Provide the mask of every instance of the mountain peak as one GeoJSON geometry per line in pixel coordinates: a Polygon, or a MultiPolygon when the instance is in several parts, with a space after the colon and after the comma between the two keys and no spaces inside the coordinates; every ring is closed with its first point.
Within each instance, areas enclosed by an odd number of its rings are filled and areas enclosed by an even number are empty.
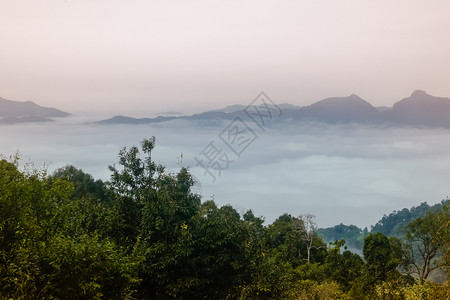
{"type": "Polygon", "coordinates": [[[415,97],[413,98],[420,97],[429,96],[425,91],[418,89],[416,89],[411,95],[411,97],[415,97]]]}
{"type": "Polygon", "coordinates": [[[303,108],[298,114],[305,118],[320,120],[327,120],[327,122],[336,123],[362,122],[371,121],[377,118],[379,111],[369,103],[355,94],[345,97],[339,97],[327,98],[303,108]]]}
{"type": "Polygon", "coordinates": [[[400,123],[427,126],[450,127],[450,98],[436,97],[428,94],[422,90],[415,90],[410,97],[405,98],[394,104],[391,113],[390,111],[391,117],[400,123]]]}

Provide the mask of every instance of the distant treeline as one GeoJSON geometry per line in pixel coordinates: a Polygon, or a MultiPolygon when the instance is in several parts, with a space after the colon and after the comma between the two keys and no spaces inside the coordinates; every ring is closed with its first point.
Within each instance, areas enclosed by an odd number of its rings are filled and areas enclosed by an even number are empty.
{"type": "Polygon", "coordinates": [[[373,227],[372,225],[370,231],[366,228],[362,229],[354,225],[348,225],[340,224],[333,227],[325,228],[319,228],[318,232],[327,243],[332,242],[336,240],[345,239],[347,246],[357,252],[362,251],[364,239],[369,233],[374,233],[379,232],[389,237],[392,236],[400,238],[404,235],[406,226],[415,219],[425,216],[426,212],[437,212],[442,210],[442,203],[438,203],[430,207],[425,201],[418,206],[410,209],[405,208],[399,211],[394,211],[388,215],[384,215],[373,227]]]}
{"type": "Polygon", "coordinates": [[[111,178],[107,183],[96,179],[73,166],[66,166],[50,174],[43,170],[36,170],[31,166],[19,167],[19,157],[0,158],[0,298],[25,299],[271,299],[447,299],[450,291],[448,283],[438,284],[427,280],[432,270],[439,269],[448,272],[450,257],[450,220],[447,200],[440,206],[412,218],[385,216],[369,233],[350,226],[351,230],[362,234],[362,256],[346,250],[344,238],[328,244],[322,238],[312,215],[293,216],[285,214],[266,226],[262,217],[255,216],[251,210],[241,215],[230,205],[218,207],[213,200],[202,201],[191,189],[195,183],[188,170],[182,167],[178,173],[167,172],[164,166],[155,163],[151,155],[156,141],[152,138],[142,140],[140,147],[123,148],[119,153],[119,164],[110,166],[111,178]]]}

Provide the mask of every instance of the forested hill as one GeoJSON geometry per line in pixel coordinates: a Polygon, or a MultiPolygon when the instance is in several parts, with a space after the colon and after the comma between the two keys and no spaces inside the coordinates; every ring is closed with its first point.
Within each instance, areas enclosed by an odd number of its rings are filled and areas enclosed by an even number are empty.
{"type": "Polygon", "coordinates": [[[340,224],[333,227],[318,229],[318,232],[327,243],[334,242],[337,240],[344,239],[349,248],[358,251],[356,252],[362,251],[364,238],[370,233],[380,232],[387,236],[401,237],[403,234],[404,227],[414,220],[425,215],[427,211],[435,212],[442,209],[442,203],[439,203],[432,206],[428,205],[425,201],[418,206],[409,209],[405,208],[398,211],[394,211],[388,215],[384,215],[376,224],[372,226],[370,231],[366,228],[362,229],[354,225],[348,225],[340,224]]]}
{"type": "Polygon", "coordinates": [[[345,245],[349,248],[354,252],[361,253],[363,246],[363,242],[368,233],[368,228],[361,229],[354,225],[344,225],[342,223],[333,227],[323,228],[318,229],[318,233],[324,240],[327,244],[343,239],[345,240],[345,245]]]}
{"type": "Polygon", "coordinates": [[[426,213],[428,211],[436,212],[442,209],[442,203],[439,203],[432,206],[428,205],[425,201],[418,206],[410,209],[405,208],[399,211],[395,211],[388,215],[384,215],[381,220],[374,225],[371,230],[372,233],[380,232],[388,236],[393,236],[400,237],[403,233],[403,228],[412,221],[420,217],[423,217],[426,213]]]}

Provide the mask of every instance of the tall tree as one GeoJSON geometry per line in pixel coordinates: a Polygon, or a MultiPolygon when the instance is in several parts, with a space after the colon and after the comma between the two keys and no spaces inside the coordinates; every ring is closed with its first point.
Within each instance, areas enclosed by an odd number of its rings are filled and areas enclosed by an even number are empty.
{"type": "Polygon", "coordinates": [[[367,269],[367,279],[370,284],[375,284],[384,281],[388,278],[399,275],[396,269],[400,262],[395,251],[397,248],[398,243],[393,240],[389,240],[389,238],[380,232],[375,233],[371,233],[365,238],[364,243],[363,254],[367,269]]]}
{"type": "Polygon", "coordinates": [[[54,181],[58,179],[62,180],[66,180],[72,183],[74,189],[72,194],[72,198],[79,199],[84,197],[103,201],[107,201],[107,191],[105,183],[101,180],[95,180],[91,175],[86,173],[72,165],[68,165],[57,169],[53,173],[49,178],[50,181],[54,181]]]}
{"type": "Polygon", "coordinates": [[[405,263],[409,271],[418,275],[421,283],[426,280],[432,271],[445,265],[445,260],[438,258],[444,256],[448,249],[448,241],[450,233],[449,222],[450,217],[448,205],[448,199],[447,204],[443,203],[442,210],[438,212],[427,212],[424,217],[418,218],[410,223],[406,227],[405,236],[406,240],[405,263]]]}
{"type": "Polygon", "coordinates": [[[146,203],[151,202],[155,202],[157,198],[157,182],[163,175],[165,168],[161,165],[157,165],[152,159],[152,151],[155,146],[155,137],[141,140],[140,147],[133,146],[128,149],[125,147],[119,151],[119,166],[114,165],[110,165],[111,177],[108,186],[114,192],[113,207],[108,219],[108,231],[110,236],[120,243],[131,248],[136,241],[142,224],[142,211],[146,203]]]}
{"type": "Polygon", "coordinates": [[[360,256],[345,249],[345,251],[341,254],[341,248],[345,245],[345,241],[346,240],[342,239],[333,243],[330,243],[330,247],[325,263],[325,269],[329,275],[330,278],[335,281],[341,285],[344,291],[350,290],[352,284],[361,274],[363,270],[364,263],[360,256]]]}
{"type": "Polygon", "coordinates": [[[307,256],[306,262],[309,264],[311,260],[311,251],[314,247],[315,248],[317,249],[321,247],[324,248],[323,244],[322,246],[317,246],[313,243],[317,240],[318,237],[317,232],[318,227],[315,221],[315,216],[311,214],[304,214],[299,217],[303,224],[303,228],[300,228],[301,234],[302,237],[306,244],[307,256]]]}

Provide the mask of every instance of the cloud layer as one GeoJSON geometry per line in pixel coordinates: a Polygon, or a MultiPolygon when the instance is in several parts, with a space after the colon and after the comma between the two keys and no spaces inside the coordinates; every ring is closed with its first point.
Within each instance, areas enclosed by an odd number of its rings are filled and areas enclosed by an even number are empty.
{"type": "Polygon", "coordinates": [[[118,151],[124,146],[137,145],[143,137],[157,136],[157,146],[153,156],[156,161],[165,165],[172,171],[176,171],[181,165],[189,167],[194,175],[199,179],[204,200],[213,198],[220,204],[231,204],[242,212],[250,208],[271,222],[285,211],[294,215],[306,213],[314,213],[320,226],[331,226],[342,222],[355,224],[359,226],[369,226],[391,211],[413,206],[425,201],[435,204],[450,194],[450,131],[437,129],[375,128],[352,125],[341,126],[321,125],[305,125],[287,128],[282,131],[274,129],[259,133],[257,139],[238,157],[228,150],[218,137],[224,126],[201,127],[185,122],[168,122],[150,126],[142,125],[126,126],[100,126],[83,124],[72,119],[53,124],[4,126],[0,132],[0,153],[7,156],[19,149],[25,161],[30,160],[40,165],[47,164],[50,170],[71,163],[96,177],[106,180],[110,177],[106,166],[117,162],[118,151]],[[230,160],[234,160],[214,182],[194,160],[211,141],[229,154],[230,160]]]}

